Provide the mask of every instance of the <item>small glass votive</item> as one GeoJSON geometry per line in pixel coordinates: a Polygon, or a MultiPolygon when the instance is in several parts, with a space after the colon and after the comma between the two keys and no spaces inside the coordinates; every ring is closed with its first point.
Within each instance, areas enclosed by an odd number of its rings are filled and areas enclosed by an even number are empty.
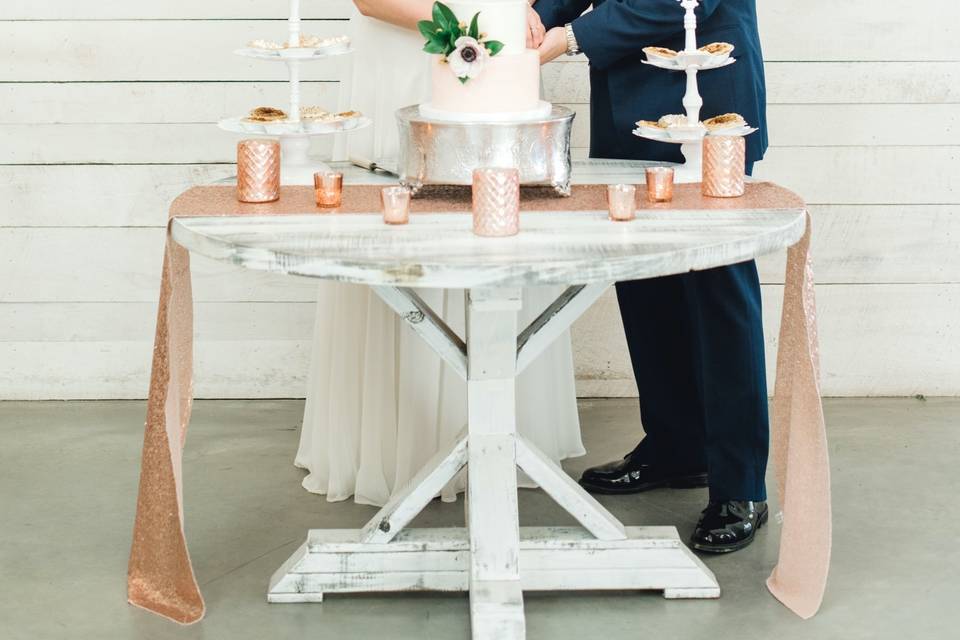
{"type": "Polygon", "coordinates": [[[279,143],[272,140],[249,139],[240,141],[237,146],[237,197],[240,202],[253,203],[273,202],[280,198],[280,184],[281,150],[279,143]]]}
{"type": "Polygon", "coordinates": [[[669,202],[673,199],[674,183],[674,169],[669,167],[650,167],[646,169],[646,183],[647,197],[649,201],[654,203],[665,202],[669,202]]]}
{"type": "Polygon", "coordinates": [[[343,173],[329,171],[327,172],[318,172],[314,174],[315,197],[317,206],[325,208],[336,208],[341,206],[342,201],[343,179],[343,173]]]}
{"type": "Polygon", "coordinates": [[[473,232],[477,235],[488,237],[503,237],[516,235],[519,231],[520,185],[520,174],[516,168],[480,168],[473,171],[472,191],[473,232]]]}
{"type": "Polygon", "coordinates": [[[610,219],[616,221],[629,221],[634,219],[636,214],[636,186],[625,184],[615,184],[613,185],[608,185],[607,192],[609,215],[610,219]]]}
{"type": "Polygon", "coordinates": [[[397,225],[407,224],[409,221],[409,213],[411,198],[411,193],[406,187],[400,186],[391,186],[381,189],[381,199],[383,210],[383,219],[386,224],[397,225]]]}

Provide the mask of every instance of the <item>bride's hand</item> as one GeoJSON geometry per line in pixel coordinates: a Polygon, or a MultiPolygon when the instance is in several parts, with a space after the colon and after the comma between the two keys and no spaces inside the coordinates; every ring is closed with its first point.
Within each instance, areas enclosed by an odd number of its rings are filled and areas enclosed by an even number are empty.
{"type": "Polygon", "coordinates": [[[533,9],[532,4],[528,9],[528,25],[526,43],[527,48],[534,49],[539,48],[543,41],[546,34],[547,33],[538,13],[533,9]]]}
{"type": "Polygon", "coordinates": [[[567,51],[567,46],[566,32],[564,28],[559,26],[551,29],[546,35],[542,44],[539,49],[541,64],[545,64],[555,59],[567,51]]]}

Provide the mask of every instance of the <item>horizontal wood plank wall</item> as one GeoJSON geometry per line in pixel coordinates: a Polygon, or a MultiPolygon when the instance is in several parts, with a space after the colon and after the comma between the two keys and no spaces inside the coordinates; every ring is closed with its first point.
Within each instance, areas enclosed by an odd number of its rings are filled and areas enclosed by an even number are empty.
{"type": "MultiPolygon", "coordinates": [[[[0,329],[0,398],[140,398],[146,391],[166,207],[183,188],[230,175],[233,137],[211,126],[218,118],[262,104],[285,102],[284,74],[276,66],[234,57],[230,50],[255,37],[283,38],[287,2],[256,0],[108,0],[81,4],[70,0],[5,0],[0,7],[0,329]]],[[[796,189],[812,203],[825,388],[829,395],[960,394],[960,170],[960,63],[956,52],[960,7],[952,0],[919,0],[906,9],[892,0],[783,0],[759,3],[770,93],[771,149],[757,173],[796,189]]],[[[315,285],[308,281],[247,272],[196,258],[197,336],[197,394],[202,397],[293,397],[304,395],[315,285]]],[[[580,394],[602,396],[636,394],[613,296],[605,296],[574,329],[580,394]]],[[[549,65],[543,72],[548,99],[578,110],[573,146],[582,157],[589,142],[589,86],[586,60],[574,57],[549,65]]],[[[783,255],[761,261],[770,362],[774,362],[783,276],[783,255]]],[[[304,0],[305,30],[320,35],[346,31],[347,0],[304,0]]],[[[308,68],[304,92],[307,101],[330,105],[337,94],[335,62],[308,68]]]]}

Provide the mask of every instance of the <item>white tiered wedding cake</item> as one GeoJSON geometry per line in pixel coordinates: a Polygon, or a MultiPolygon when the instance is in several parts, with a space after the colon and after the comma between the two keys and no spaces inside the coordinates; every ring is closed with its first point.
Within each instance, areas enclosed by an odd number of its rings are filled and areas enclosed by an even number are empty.
{"type": "Polygon", "coordinates": [[[550,114],[552,105],[540,99],[540,63],[538,51],[526,48],[528,0],[450,0],[445,4],[439,2],[434,5],[432,20],[420,22],[419,28],[426,40],[424,51],[437,57],[432,70],[432,92],[430,102],[420,106],[420,115],[431,119],[466,122],[472,121],[485,122],[519,121],[543,118],[550,114]]]}
{"type": "Polygon", "coordinates": [[[434,2],[431,19],[417,24],[425,40],[424,51],[434,56],[431,99],[427,103],[397,110],[400,144],[396,168],[401,183],[416,194],[425,185],[472,185],[475,170],[484,167],[517,168],[522,186],[552,186],[561,195],[570,195],[571,158],[570,143],[574,112],[562,106],[554,106],[540,99],[540,68],[538,51],[526,49],[528,0],[446,0],[450,3],[434,2]]]}

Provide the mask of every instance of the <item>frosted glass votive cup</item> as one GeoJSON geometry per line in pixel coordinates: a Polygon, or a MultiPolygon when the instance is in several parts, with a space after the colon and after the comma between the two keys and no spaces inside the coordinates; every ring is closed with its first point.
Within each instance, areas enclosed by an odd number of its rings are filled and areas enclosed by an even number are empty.
{"type": "Polygon", "coordinates": [[[608,185],[607,195],[609,214],[610,219],[616,221],[625,221],[634,220],[636,213],[636,186],[625,184],[608,185]]]}
{"type": "Polygon", "coordinates": [[[397,225],[407,224],[409,221],[409,213],[411,198],[411,193],[406,187],[400,186],[390,186],[381,190],[381,200],[383,212],[383,219],[386,224],[397,225]]]}

